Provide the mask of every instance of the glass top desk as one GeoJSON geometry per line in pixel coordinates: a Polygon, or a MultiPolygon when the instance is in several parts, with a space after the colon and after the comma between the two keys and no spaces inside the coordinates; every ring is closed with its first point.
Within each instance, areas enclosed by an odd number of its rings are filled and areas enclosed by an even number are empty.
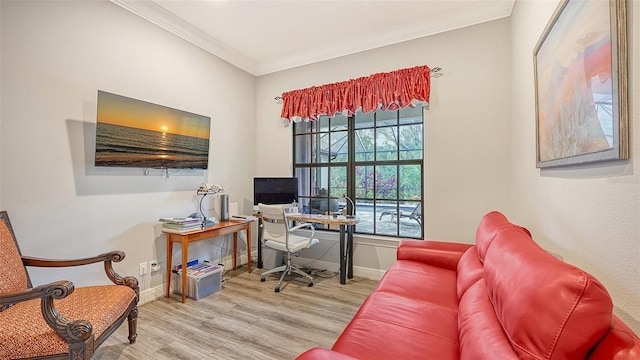
{"type": "Polygon", "coordinates": [[[346,284],[346,278],[353,279],[353,234],[355,225],[360,221],[356,218],[347,218],[344,216],[339,216],[335,217],[331,215],[305,214],[293,213],[287,213],[286,215],[287,219],[294,221],[312,223],[317,223],[327,225],[336,225],[340,227],[340,242],[339,246],[340,252],[339,258],[340,266],[340,284],[346,284]]]}

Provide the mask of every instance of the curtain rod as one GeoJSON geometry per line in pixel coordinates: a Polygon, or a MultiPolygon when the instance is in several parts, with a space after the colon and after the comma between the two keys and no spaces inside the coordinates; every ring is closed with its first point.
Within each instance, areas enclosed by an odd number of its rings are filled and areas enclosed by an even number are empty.
{"type": "MultiPolygon", "coordinates": [[[[441,73],[442,69],[441,67],[435,67],[430,69],[430,77],[433,78],[438,78],[444,75],[444,73],[441,73]]],[[[282,104],[282,98],[281,96],[277,96],[273,99],[279,104],[282,104]]]]}

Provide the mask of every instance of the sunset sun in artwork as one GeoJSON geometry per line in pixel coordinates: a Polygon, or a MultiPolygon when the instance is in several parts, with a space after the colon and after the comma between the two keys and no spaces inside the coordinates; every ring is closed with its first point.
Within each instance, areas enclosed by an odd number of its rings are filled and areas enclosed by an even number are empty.
{"type": "Polygon", "coordinates": [[[162,125],[161,128],[162,132],[167,132],[168,128],[168,126],[164,125],[162,125]]]}

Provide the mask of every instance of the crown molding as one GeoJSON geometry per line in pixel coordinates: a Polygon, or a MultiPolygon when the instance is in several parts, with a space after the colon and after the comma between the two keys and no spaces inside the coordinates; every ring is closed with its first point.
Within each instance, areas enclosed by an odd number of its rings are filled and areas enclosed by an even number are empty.
{"type": "Polygon", "coordinates": [[[230,47],[208,34],[158,5],[151,0],[109,0],[113,3],[160,27],[218,57],[250,73],[255,75],[256,71],[254,62],[243,54],[230,47]]]}
{"type": "Polygon", "coordinates": [[[365,51],[454,30],[510,16],[513,8],[514,1],[477,2],[461,11],[457,10],[446,14],[442,14],[427,21],[418,21],[407,23],[394,28],[389,28],[364,36],[347,38],[336,42],[327,47],[318,48],[260,64],[256,64],[256,74],[261,75],[332,59],[365,51]]]}
{"type": "Polygon", "coordinates": [[[272,60],[259,63],[250,58],[158,5],[152,0],[109,0],[113,3],[162,28],[253,75],[258,76],[357,53],[461,28],[510,16],[512,11],[515,0],[487,1],[470,2],[463,10],[458,9],[445,14],[439,14],[431,19],[419,21],[409,22],[394,28],[389,28],[362,36],[340,40],[329,45],[272,60]]]}

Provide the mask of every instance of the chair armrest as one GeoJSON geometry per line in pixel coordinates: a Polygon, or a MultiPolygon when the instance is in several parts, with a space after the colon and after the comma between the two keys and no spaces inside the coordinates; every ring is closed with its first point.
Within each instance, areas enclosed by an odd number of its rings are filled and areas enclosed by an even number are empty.
{"type": "Polygon", "coordinates": [[[315,232],[315,227],[310,223],[302,223],[290,229],[289,228],[289,232],[293,232],[304,228],[309,228],[311,231],[311,233],[309,237],[309,241],[311,242],[311,240],[314,236],[315,232]]]}
{"type": "Polygon", "coordinates": [[[422,240],[401,240],[398,246],[397,255],[397,260],[412,260],[430,264],[436,266],[442,267],[447,269],[456,270],[458,262],[463,253],[467,251],[473,245],[469,244],[450,242],[422,240]]]}
{"type": "Polygon", "coordinates": [[[128,286],[136,291],[138,295],[138,280],[132,276],[124,277],[116,273],[113,268],[113,262],[120,262],[125,258],[126,254],[123,251],[117,250],[115,251],[107,252],[94,257],[75,259],[48,259],[25,256],[22,256],[22,261],[24,266],[43,267],[69,267],[87,265],[95,263],[103,262],[106,275],[114,284],[128,286]]]}
{"type": "Polygon", "coordinates": [[[11,292],[0,295],[0,305],[8,305],[39,298],[41,299],[41,309],[43,317],[48,326],[69,343],[74,342],[83,341],[89,338],[92,334],[92,326],[87,320],[77,320],[69,321],[59,314],[54,305],[54,299],[62,299],[73,293],[74,289],[73,283],[66,280],[62,280],[43,285],[23,291],[11,292]]]}
{"type": "Polygon", "coordinates": [[[74,291],[74,287],[73,283],[67,280],[63,280],[50,283],[21,291],[8,292],[0,294],[0,305],[7,305],[44,297],[49,296],[59,299],[66,297],[74,291]]]}
{"type": "Polygon", "coordinates": [[[25,266],[44,267],[68,267],[86,265],[101,262],[119,262],[123,260],[125,256],[125,252],[117,250],[119,251],[113,251],[101,254],[97,256],[88,258],[72,259],[50,259],[22,256],[22,261],[25,266]]]}

